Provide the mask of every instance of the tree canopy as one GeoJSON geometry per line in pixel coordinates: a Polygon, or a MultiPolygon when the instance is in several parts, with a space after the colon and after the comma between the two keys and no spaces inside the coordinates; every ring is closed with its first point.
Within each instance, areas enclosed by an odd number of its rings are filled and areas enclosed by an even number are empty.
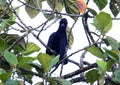
{"type": "MultiPolygon", "coordinates": [[[[34,85],[71,85],[78,82],[84,82],[92,84],[96,83],[102,85],[120,85],[120,42],[111,36],[107,36],[106,32],[107,33],[112,29],[113,29],[112,25],[115,20],[120,20],[118,16],[120,9],[120,0],[15,0],[0,0],[0,85],[24,85],[27,81],[27,83],[31,84],[35,81],[32,81],[33,75],[43,79],[34,85]],[[62,72],[64,67],[62,64],[60,74],[58,77],[52,75],[57,68],[52,67],[57,63],[59,64],[66,59],[59,62],[59,55],[55,56],[51,56],[45,53],[41,52],[41,47],[33,41],[34,42],[29,42],[30,34],[43,46],[47,48],[46,44],[43,41],[40,36],[40,34],[47,30],[56,22],[64,16],[71,18],[74,22],[71,27],[67,27],[66,31],[67,35],[68,46],[67,46],[66,50],[71,49],[74,42],[74,38],[72,30],[77,22],[82,21],[82,25],[84,29],[88,43],[89,44],[83,47],[84,48],[80,48],[76,51],[70,53],[72,54],[66,56],[65,58],[69,58],[77,53],[78,53],[80,58],[80,62],[69,59],[69,62],[79,67],[79,69],[73,72],[62,75],[62,72]],[[22,19],[28,16],[33,20],[40,12],[43,16],[47,20],[39,24],[39,26],[34,27],[25,23],[22,19]],[[91,64],[90,62],[84,60],[87,52],[91,53],[91,54],[97,58],[96,62],[91,64]],[[20,17],[23,13],[18,12],[24,7],[25,11],[28,15],[20,17]],[[92,7],[88,7],[91,3],[96,5],[97,10],[92,7]],[[96,31],[91,31],[91,28],[89,24],[93,25],[96,31]],[[106,8],[111,11],[110,13],[102,11],[106,8]],[[46,26],[50,21],[54,21],[50,25],[46,27],[46,26]],[[16,1],[20,5],[13,6],[16,1]],[[43,7],[44,4],[47,4],[47,6],[43,7]],[[89,22],[90,19],[93,22],[89,22]],[[38,63],[34,62],[38,60],[38,63]]],[[[80,27],[76,28],[77,29],[80,27]]]]}

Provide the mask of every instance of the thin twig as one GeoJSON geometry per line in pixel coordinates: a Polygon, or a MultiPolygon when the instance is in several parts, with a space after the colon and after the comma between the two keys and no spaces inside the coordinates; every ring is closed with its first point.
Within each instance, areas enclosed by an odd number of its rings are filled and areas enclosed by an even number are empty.
{"type": "Polygon", "coordinates": [[[68,61],[76,65],[80,68],[81,67],[80,64],[73,60],[69,59],[68,60],[68,61]]]}

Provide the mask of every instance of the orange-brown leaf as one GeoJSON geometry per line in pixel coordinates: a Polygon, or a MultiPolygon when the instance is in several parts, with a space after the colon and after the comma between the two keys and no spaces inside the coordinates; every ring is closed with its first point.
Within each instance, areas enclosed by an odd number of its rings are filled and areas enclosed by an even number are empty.
{"type": "Polygon", "coordinates": [[[80,13],[84,14],[86,10],[87,6],[84,0],[76,0],[76,3],[80,12],[80,13]]]}

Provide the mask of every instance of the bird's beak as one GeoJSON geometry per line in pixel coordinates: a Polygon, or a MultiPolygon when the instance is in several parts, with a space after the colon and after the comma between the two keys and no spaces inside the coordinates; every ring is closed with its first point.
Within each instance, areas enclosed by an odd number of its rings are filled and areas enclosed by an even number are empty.
{"type": "Polygon", "coordinates": [[[66,27],[65,26],[64,22],[63,24],[61,24],[62,27],[66,27]]]}

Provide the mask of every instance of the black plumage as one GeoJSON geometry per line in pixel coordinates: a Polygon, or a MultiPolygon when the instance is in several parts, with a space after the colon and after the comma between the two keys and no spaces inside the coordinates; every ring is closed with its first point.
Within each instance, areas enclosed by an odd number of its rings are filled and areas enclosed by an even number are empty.
{"type": "MultiPolygon", "coordinates": [[[[47,47],[48,47],[46,50],[46,53],[50,55],[56,55],[60,54],[60,56],[59,60],[62,60],[64,57],[66,53],[67,39],[66,32],[66,28],[68,23],[66,18],[62,18],[64,19],[61,19],[58,30],[50,35],[47,45],[47,47]],[[49,48],[52,49],[53,51],[51,51],[48,49],[48,48],[49,48]],[[56,52],[52,52],[54,51],[55,51],[56,52]]],[[[68,59],[65,59],[64,64],[67,64],[68,63],[68,59]]]]}

